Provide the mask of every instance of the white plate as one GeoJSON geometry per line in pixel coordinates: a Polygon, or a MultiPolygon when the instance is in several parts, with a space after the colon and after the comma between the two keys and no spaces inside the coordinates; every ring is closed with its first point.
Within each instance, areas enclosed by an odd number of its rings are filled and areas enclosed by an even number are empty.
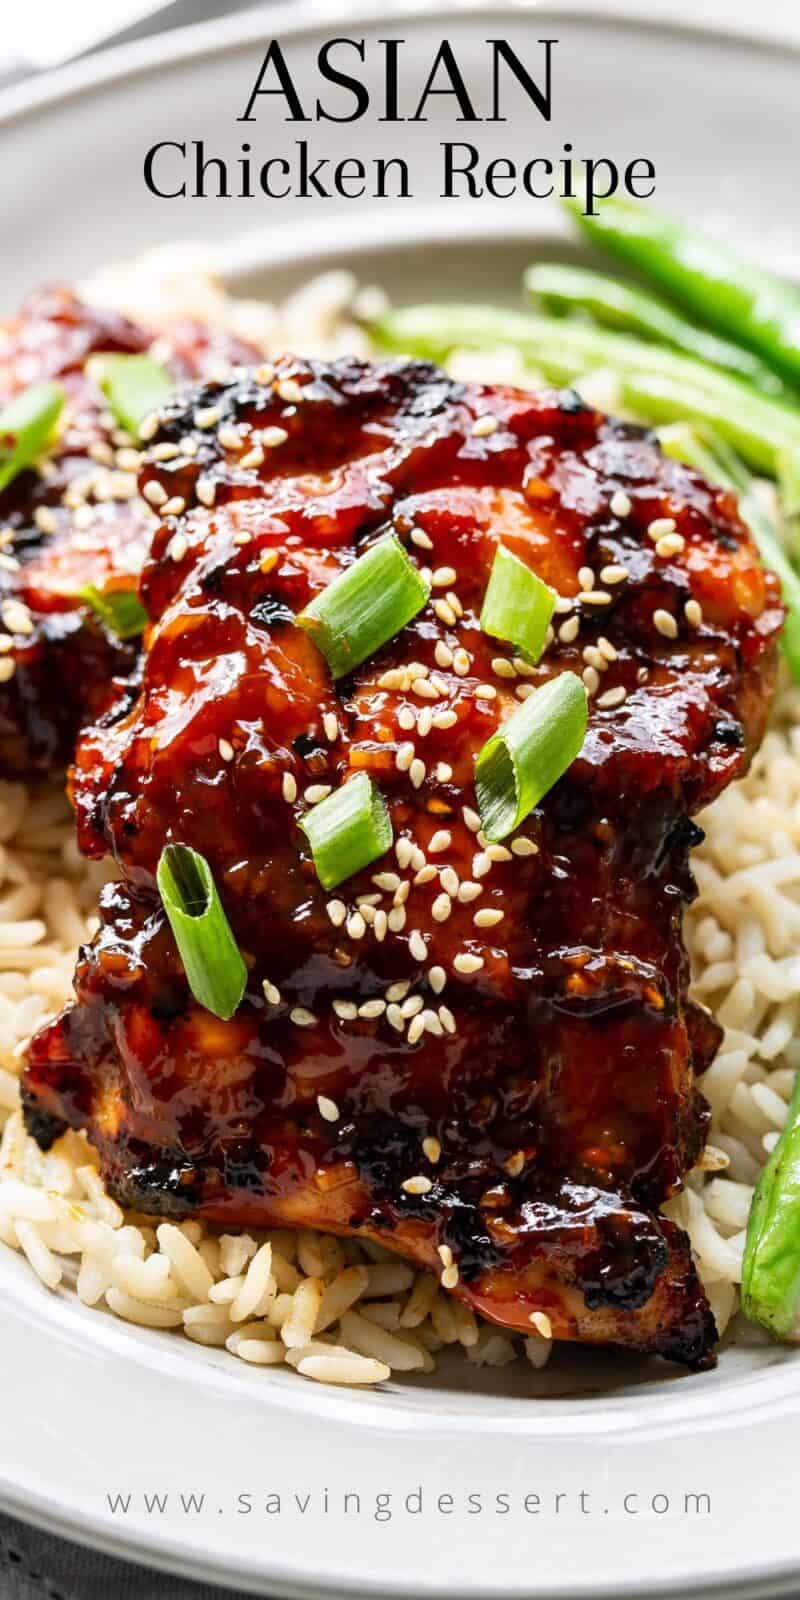
{"type": "MultiPolygon", "coordinates": [[[[5,1376],[0,1441],[0,1503],[26,1517],[114,1552],[276,1595],[593,1597],[789,1593],[800,1577],[796,1458],[800,1407],[800,1359],[750,1338],[726,1351],[717,1372],[690,1379],[665,1366],[568,1351],[541,1376],[521,1367],[497,1374],[455,1362],[432,1379],[390,1384],[380,1395],[327,1390],[166,1337],[137,1331],[43,1290],[20,1259],[2,1253],[0,1355],[5,1376]],[[201,1512],[181,1509],[180,1494],[205,1496],[201,1512]],[[165,1509],[147,1512],[143,1495],[167,1496],[165,1509]],[[391,1495],[389,1520],[376,1515],[378,1494],[391,1495]],[[108,1508],[115,1495],[131,1496],[128,1513],[108,1508]],[[710,1495],[711,1512],[694,1509],[694,1495],[710,1495]],[[283,1497],[280,1515],[264,1508],[275,1493],[283,1497]]],[[[195,236],[215,244],[233,285],[279,293],[322,264],[344,260],[398,293],[514,295],[521,265],[537,250],[551,249],[561,226],[549,209],[526,202],[440,203],[432,151],[453,129],[436,123],[402,130],[400,149],[414,159],[419,180],[414,202],[292,202],[276,210],[256,201],[159,201],[147,195],[140,175],[144,151],[155,139],[204,137],[211,152],[235,155],[243,130],[234,122],[257,72],[264,38],[278,33],[303,84],[321,39],[345,31],[372,43],[388,32],[406,38],[409,63],[422,63],[445,32],[473,70],[488,31],[525,49],[526,38],[560,37],[552,127],[519,120],[481,129],[479,143],[491,154],[558,151],[566,137],[581,154],[650,155],[657,163],[661,204],[707,220],[782,268],[792,268],[799,58],[791,44],[636,22],[634,4],[591,12],[565,4],[538,8],[485,8],[379,7],[276,10],[121,51],[9,96],[1,113],[0,212],[4,219],[2,303],[7,308],[37,280],[78,275],[101,260],[129,256],[159,240],[195,236]]],[[[375,122],[365,131],[328,123],[322,148],[331,155],[396,152],[398,133],[375,122]]],[[[250,137],[272,147],[287,134],[263,123],[250,137]]]]}

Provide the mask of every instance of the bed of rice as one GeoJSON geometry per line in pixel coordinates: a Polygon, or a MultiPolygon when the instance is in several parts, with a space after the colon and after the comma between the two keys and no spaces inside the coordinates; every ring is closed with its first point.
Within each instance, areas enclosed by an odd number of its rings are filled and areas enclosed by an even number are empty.
{"type": "MultiPolygon", "coordinates": [[[[434,1370],[437,1351],[458,1345],[473,1364],[504,1365],[522,1356],[541,1368],[552,1350],[545,1323],[528,1338],[515,1337],[479,1320],[427,1272],[418,1272],[380,1248],[307,1231],[223,1234],[192,1219],[179,1225],[124,1213],[104,1191],[93,1152],[83,1137],[69,1132],[45,1156],[24,1132],[18,1107],[19,1058],[32,1031],[69,998],[76,946],[90,935],[103,868],[83,862],[76,851],[62,784],[35,786],[0,784],[0,1242],[24,1254],[47,1289],[73,1286],[83,1303],[139,1325],[179,1331],[196,1343],[218,1347],[255,1366],[288,1365],[310,1380],[351,1384],[380,1382],[392,1373],[434,1370]]],[[[701,1085],[713,1110],[711,1171],[696,1171],[668,1211],[687,1228],[720,1330],[736,1312],[745,1229],[754,1182],[783,1125],[800,1052],[800,693],[784,684],[764,743],[745,781],[733,786],[699,819],[707,836],[693,857],[700,895],[686,919],[696,995],[725,1026],[724,1043],[701,1085]]],[[[366,348],[350,318],[357,286],[347,273],[319,277],[280,308],[226,296],[197,250],[156,251],[131,268],[100,273],[86,293],[156,324],[190,313],[228,325],[269,352],[285,346],[316,354],[366,348]]],[[[455,357],[451,365],[460,375],[512,381],[526,378],[513,351],[455,357]]],[[[597,374],[584,387],[597,402],[614,406],[607,374],[597,374]]]]}

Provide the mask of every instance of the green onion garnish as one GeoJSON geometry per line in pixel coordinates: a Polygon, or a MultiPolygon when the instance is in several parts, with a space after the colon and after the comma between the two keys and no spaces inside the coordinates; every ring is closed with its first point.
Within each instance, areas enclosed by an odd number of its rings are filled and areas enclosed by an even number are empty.
{"type": "Polygon", "coordinates": [[[175,385],[166,370],[144,354],[109,354],[94,357],[91,362],[91,374],[103,392],[115,417],[121,426],[134,437],[138,437],[139,427],[145,416],[161,407],[173,393],[175,385]]]}
{"type": "Polygon", "coordinates": [[[191,992],[198,1003],[226,1021],[234,1014],[242,998],[247,980],[247,970],[221,903],[208,862],[200,853],[182,844],[170,844],[162,850],[157,871],[158,889],[180,953],[191,992]]]}
{"type": "Polygon", "coordinates": [[[312,601],[296,619],[327,658],[333,677],[338,678],[348,673],[400,632],[428,601],[430,588],[396,536],[390,533],[359,558],[312,601]]]}
{"type": "Polygon", "coordinates": [[[50,439],[66,398],[64,388],[58,383],[48,381],[33,384],[10,400],[0,411],[0,490],[4,489],[24,469],[34,463],[50,439]]]}
{"type": "Polygon", "coordinates": [[[79,596],[95,613],[107,628],[123,641],[140,636],[148,620],[147,615],[134,590],[114,589],[102,593],[92,584],[79,591],[79,596]]]}
{"type": "Polygon", "coordinates": [[[484,632],[515,646],[525,658],[534,663],[540,658],[557,597],[553,590],[533,573],[530,568],[511,551],[500,544],[496,551],[480,617],[480,626],[484,632]]]}
{"type": "Polygon", "coordinates": [[[567,671],[548,682],[527,698],[519,708],[484,745],[477,759],[475,781],[477,800],[484,833],[490,842],[499,841],[514,831],[567,769],[581,750],[586,731],[588,718],[586,689],[575,673],[567,671]]]}
{"type": "Polygon", "coordinates": [[[310,809],[298,823],[309,842],[318,878],[325,889],[330,890],[384,854],[392,846],[393,832],[387,807],[379,790],[366,773],[360,773],[310,809]]]}

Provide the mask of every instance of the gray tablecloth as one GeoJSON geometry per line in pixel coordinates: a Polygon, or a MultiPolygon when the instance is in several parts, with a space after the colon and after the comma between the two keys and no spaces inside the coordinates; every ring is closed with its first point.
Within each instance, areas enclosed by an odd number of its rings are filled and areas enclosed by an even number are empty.
{"type": "Polygon", "coordinates": [[[240,1591],[229,1591],[164,1575],[111,1558],[24,1525],[0,1513],[0,1600],[182,1600],[248,1600],[240,1591]]]}

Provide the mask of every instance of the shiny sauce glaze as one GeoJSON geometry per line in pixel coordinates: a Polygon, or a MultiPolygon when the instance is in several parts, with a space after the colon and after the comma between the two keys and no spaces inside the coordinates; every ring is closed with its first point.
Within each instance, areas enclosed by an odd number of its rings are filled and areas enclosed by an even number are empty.
{"type": "Polygon", "coordinates": [[[0,496],[0,773],[21,774],[50,770],[71,760],[79,725],[102,711],[116,680],[131,672],[140,646],[109,631],[80,597],[87,585],[103,591],[135,588],[156,520],[136,491],[140,452],[111,414],[86,365],[98,353],[138,354],[152,350],[180,384],[254,361],[256,350],[220,330],[182,319],[160,336],[116,313],[83,304],[70,289],[56,287],[31,295],[15,318],[0,325],[0,405],[33,383],[52,378],[62,385],[67,397],[57,440],[38,467],[22,472],[0,496]]]}
{"type": "Polygon", "coordinates": [[[651,437],[584,407],[573,394],[456,384],[428,364],[308,363],[287,358],[233,383],[201,387],[152,420],[142,492],[186,507],[161,523],[140,583],[150,621],[141,675],[80,741],[71,783],[82,848],[91,856],[114,852],[123,880],[104,891],[99,934],[78,961],[75,1002],[32,1042],[24,1081],[28,1125],[45,1144],[66,1124],[88,1128],[114,1193],[142,1210],[203,1216],[226,1225],[305,1225],[370,1236],[443,1274],[445,1284],[493,1320],[530,1331],[530,1315],[545,1312],[557,1337],[624,1344],[695,1364],[707,1361],[716,1332],[683,1232],[657,1213],[703,1150],[707,1113],[694,1081],[714,1056],[719,1030],[688,998],[681,915],[694,891],[687,856],[699,833],[689,817],[745,769],[769,709],[781,607],[732,500],[662,454],[651,437]],[[486,739],[535,687],[564,670],[583,676],[591,715],[583,753],[510,840],[487,847],[474,808],[474,761],[486,739]],[[405,630],[347,679],[332,682],[326,661],[293,618],[332,578],[389,529],[432,575],[431,601],[405,630]],[[187,842],[207,856],[250,974],[244,1001],[228,1023],[194,1003],[153,880],[167,841],[187,842]],[[298,821],[311,802],[358,770],[372,775],[390,805],[394,850],[330,894],[321,889],[298,821]],[[560,594],[551,637],[536,668],[481,631],[478,619],[495,549],[502,540],[560,594]]]}

